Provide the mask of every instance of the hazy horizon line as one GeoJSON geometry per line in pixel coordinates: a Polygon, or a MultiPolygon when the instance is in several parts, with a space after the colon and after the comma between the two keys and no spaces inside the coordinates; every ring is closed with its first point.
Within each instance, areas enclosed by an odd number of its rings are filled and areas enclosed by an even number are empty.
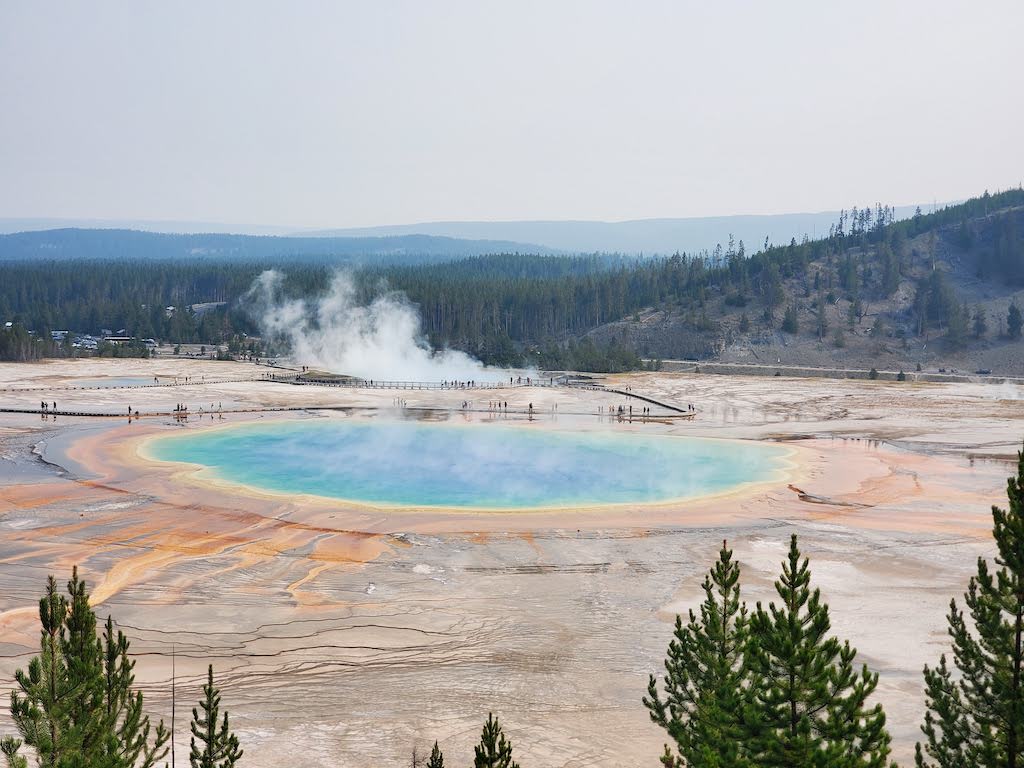
{"type": "MultiPolygon", "coordinates": [[[[254,234],[253,230],[264,230],[264,234],[286,235],[290,233],[297,236],[326,231],[352,231],[423,226],[481,224],[620,224],[683,221],[709,221],[729,219],[749,219],[794,216],[818,216],[852,210],[854,205],[813,210],[787,211],[772,213],[738,213],[686,216],[655,216],[618,219],[584,218],[499,218],[493,219],[451,218],[359,225],[311,225],[265,224],[170,218],[97,217],[75,216],[0,216],[0,228],[3,234],[34,230],[8,230],[3,225],[9,223],[51,224],[56,226],[40,226],[39,230],[65,228],[106,229],[132,228],[126,225],[161,226],[198,226],[222,228],[189,231],[195,234],[254,234]],[[226,229],[231,227],[243,228],[249,232],[226,229]]],[[[952,200],[895,204],[875,202],[871,204],[872,209],[879,204],[897,209],[917,208],[935,210],[962,202],[969,198],[959,198],[952,200]]],[[[168,235],[179,233],[167,230],[168,235]]]]}

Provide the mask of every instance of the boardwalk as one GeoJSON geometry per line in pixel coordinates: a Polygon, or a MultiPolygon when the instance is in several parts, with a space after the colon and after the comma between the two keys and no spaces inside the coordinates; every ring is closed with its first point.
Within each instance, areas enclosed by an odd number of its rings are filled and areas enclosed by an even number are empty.
{"type": "MultiPolygon", "coordinates": [[[[95,386],[9,387],[0,390],[7,393],[130,390],[147,390],[165,388],[191,388],[236,383],[260,383],[333,388],[409,391],[466,392],[540,388],[574,390],[583,389],[614,394],[643,401],[669,412],[661,415],[619,414],[623,419],[639,421],[654,418],[692,419],[697,415],[694,411],[627,390],[606,387],[595,382],[575,383],[564,377],[516,377],[508,382],[482,381],[439,381],[385,380],[349,378],[304,378],[300,375],[268,374],[257,376],[192,380],[192,377],[150,383],[101,385],[95,386]]],[[[164,410],[129,411],[127,407],[118,411],[0,406],[0,413],[25,414],[48,416],[103,418],[173,418],[182,419],[233,414],[327,410],[345,411],[370,407],[355,405],[310,405],[256,406],[182,411],[164,410]]],[[[494,409],[469,407],[417,406],[410,409],[422,411],[492,413],[494,409]]],[[[541,409],[515,407],[497,412],[538,416],[546,412],[541,409]]],[[[589,413],[563,411],[564,415],[594,415],[589,413]]],[[[614,418],[615,412],[603,414],[614,418]]]]}

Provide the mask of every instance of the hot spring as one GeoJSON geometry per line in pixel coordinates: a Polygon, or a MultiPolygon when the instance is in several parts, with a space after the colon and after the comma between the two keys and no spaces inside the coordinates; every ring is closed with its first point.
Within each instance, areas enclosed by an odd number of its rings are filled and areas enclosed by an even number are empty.
{"type": "Polygon", "coordinates": [[[585,506],[628,503],[657,503],[731,491],[747,483],[777,479],[786,464],[787,449],[776,445],[619,432],[572,432],[525,426],[432,424],[402,421],[347,421],[324,419],[249,424],[157,437],[148,443],[145,453],[149,459],[198,465],[205,477],[285,494],[310,494],[372,505],[393,506],[500,509],[585,506]]]}

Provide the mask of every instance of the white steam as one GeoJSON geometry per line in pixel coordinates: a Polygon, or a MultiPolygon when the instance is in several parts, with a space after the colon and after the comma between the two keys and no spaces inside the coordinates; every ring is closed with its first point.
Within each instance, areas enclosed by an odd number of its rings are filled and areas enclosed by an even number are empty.
{"type": "Polygon", "coordinates": [[[992,397],[997,400],[1014,401],[1018,401],[1024,399],[1024,389],[1008,381],[1004,381],[998,385],[995,385],[992,391],[992,397]]]}
{"type": "Polygon", "coordinates": [[[276,270],[266,270],[256,279],[246,298],[265,338],[275,342],[286,342],[296,363],[365,379],[414,381],[478,380],[497,377],[497,371],[490,371],[490,378],[482,363],[460,351],[432,351],[423,336],[418,313],[403,294],[395,292],[382,293],[367,306],[358,306],[353,280],[348,274],[336,273],[326,294],[313,299],[288,299],[282,292],[283,275],[276,270]]]}

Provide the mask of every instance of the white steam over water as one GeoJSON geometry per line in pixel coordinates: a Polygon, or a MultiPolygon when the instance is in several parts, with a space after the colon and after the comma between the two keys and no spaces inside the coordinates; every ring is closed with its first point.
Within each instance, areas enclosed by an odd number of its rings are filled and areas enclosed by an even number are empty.
{"type": "Polygon", "coordinates": [[[1000,400],[1005,400],[1018,401],[1024,399],[1024,390],[1021,386],[1005,381],[994,387],[993,394],[993,399],[1000,400]]]}
{"type": "Polygon", "coordinates": [[[432,351],[423,336],[417,311],[403,294],[396,292],[383,293],[366,306],[357,304],[355,288],[350,275],[337,273],[325,295],[309,299],[286,298],[282,291],[283,275],[276,270],[267,270],[256,279],[246,298],[265,338],[289,343],[296,363],[367,379],[421,381],[500,379],[505,372],[487,369],[479,361],[459,351],[432,351]]]}

